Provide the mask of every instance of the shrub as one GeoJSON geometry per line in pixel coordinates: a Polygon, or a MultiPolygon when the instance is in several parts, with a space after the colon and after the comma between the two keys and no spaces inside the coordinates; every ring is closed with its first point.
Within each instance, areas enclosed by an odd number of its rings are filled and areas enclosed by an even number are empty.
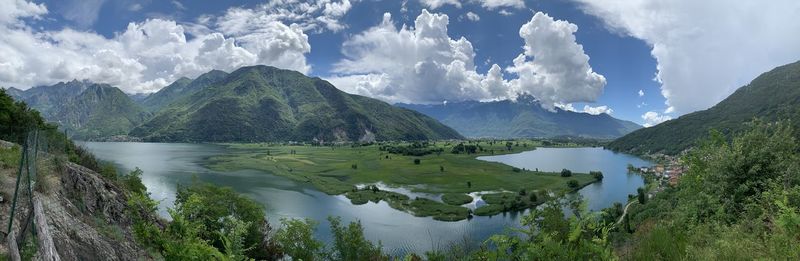
{"type": "Polygon", "coordinates": [[[603,172],[597,171],[590,171],[589,174],[593,176],[596,180],[602,180],[604,177],[602,173],[603,172]]]}
{"type": "Polygon", "coordinates": [[[570,177],[572,176],[572,172],[570,170],[566,169],[562,169],[561,173],[561,177],[570,177]]]}
{"type": "Polygon", "coordinates": [[[414,161],[413,161],[415,165],[419,165],[421,162],[421,160],[419,159],[414,159],[414,161]]]}
{"type": "Polygon", "coordinates": [[[573,179],[567,182],[567,186],[570,188],[574,188],[572,189],[579,187],[579,182],[577,180],[573,179]]]}

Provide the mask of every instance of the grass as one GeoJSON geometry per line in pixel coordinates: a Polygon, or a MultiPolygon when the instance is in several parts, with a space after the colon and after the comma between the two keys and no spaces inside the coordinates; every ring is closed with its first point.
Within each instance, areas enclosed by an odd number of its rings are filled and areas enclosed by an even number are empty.
{"type": "MultiPolygon", "coordinates": [[[[515,171],[512,167],[504,164],[477,160],[478,156],[496,155],[523,152],[542,145],[538,140],[514,141],[509,151],[506,142],[480,141],[464,141],[468,145],[476,145],[482,148],[473,154],[454,154],[450,152],[460,141],[445,142],[441,141],[430,144],[433,148],[441,148],[443,152],[420,156],[407,156],[381,151],[379,146],[390,144],[401,146],[408,143],[388,143],[363,146],[352,146],[348,145],[330,146],[288,145],[258,143],[244,144],[226,144],[234,153],[208,158],[206,167],[220,171],[232,171],[244,169],[261,170],[302,182],[309,182],[321,191],[331,195],[346,194],[354,204],[386,199],[392,207],[418,214],[437,216],[441,218],[459,216],[466,218],[468,209],[433,201],[437,204],[418,199],[405,201],[411,202],[406,206],[397,200],[393,205],[389,192],[385,192],[374,195],[356,191],[355,186],[359,184],[372,184],[381,182],[387,185],[405,187],[417,192],[440,194],[463,194],[478,191],[553,191],[562,192],[575,190],[567,187],[567,180],[576,179],[582,186],[596,181],[588,174],[576,174],[569,178],[560,177],[560,173],[551,173],[522,170],[515,171]],[[419,164],[414,163],[414,159],[421,159],[419,164]]],[[[554,144],[563,147],[576,146],[573,144],[554,144]]]]}
{"type": "Polygon", "coordinates": [[[461,205],[465,204],[470,203],[474,200],[471,196],[465,194],[453,193],[442,194],[442,201],[448,204],[453,205],[461,205]]]}

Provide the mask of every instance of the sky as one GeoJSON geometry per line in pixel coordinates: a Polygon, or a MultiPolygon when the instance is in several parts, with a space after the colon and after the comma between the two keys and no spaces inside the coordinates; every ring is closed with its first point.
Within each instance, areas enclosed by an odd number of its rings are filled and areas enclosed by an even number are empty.
{"type": "Polygon", "coordinates": [[[764,71],[800,59],[800,0],[757,1],[691,0],[654,1],[644,0],[388,0],[154,1],[106,0],[0,0],[0,86],[24,89],[80,78],[114,85],[128,93],[152,93],[181,77],[193,78],[214,68],[230,72],[242,66],[261,64],[298,71],[330,81],[341,90],[390,102],[423,103],[431,104],[460,101],[514,99],[523,92],[535,96],[547,110],[558,108],[595,114],[607,113],[615,117],[649,126],[695,111],[709,108],[764,71]]]}

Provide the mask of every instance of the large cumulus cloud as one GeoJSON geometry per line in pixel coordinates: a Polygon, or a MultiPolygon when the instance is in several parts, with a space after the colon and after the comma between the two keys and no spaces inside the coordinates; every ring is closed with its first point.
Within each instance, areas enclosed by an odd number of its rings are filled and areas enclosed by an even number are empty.
{"type": "MultiPolygon", "coordinates": [[[[46,7],[19,0],[4,0],[3,9],[0,13],[0,33],[3,37],[0,41],[0,85],[24,88],[74,79],[84,79],[111,84],[131,93],[154,91],[183,76],[193,77],[213,69],[230,71],[243,66],[261,64],[296,70],[305,73],[311,71],[305,57],[311,48],[302,25],[294,23],[288,25],[280,20],[262,21],[244,26],[237,26],[237,9],[230,10],[222,17],[210,19],[209,27],[193,31],[191,40],[187,40],[187,27],[170,20],[156,19],[130,23],[125,30],[110,38],[91,32],[79,31],[68,28],[55,31],[38,30],[26,25],[25,19],[36,19],[48,13],[46,7]]],[[[328,1],[321,1],[325,7],[320,13],[340,14],[342,8],[328,1]]]]}
{"type": "MultiPolygon", "coordinates": [[[[722,0],[706,0],[702,1],[686,0],[661,1],[635,0],[619,1],[613,0],[575,0],[581,3],[586,12],[601,18],[611,29],[643,40],[653,47],[651,53],[656,59],[658,72],[657,79],[661,84],[661,93],[666,98],[667,112],[685,113],[710,107],[726,97],[737,88],[746,84],[759,74],[777,66],[800,59],[800,18],[800,1],[792,0],[761,1],[753,0],[728,1],[722,0]]],[[[658,118],[651,114],[649,118],[658,118]]]]}
{"type": "Polygon", "coordinates": [[[575,25],[565,21],[557,21],[543,13],[536,13],[530,22],[521,27],[520,36],[525,40],[524,51],[514,61],[514,65],[504,70],[518,77],[509,81],[504,78],[503,69],[495,64],[484,74],[476,71],[473,46],[466,38],[452,39],[448,35],[449,16],[442,14],[433,14],[424,9],[412,27],[404,25],[397,29],[390,14],[385,14],[381,24],[351,37],[343,46],[344,59],[335,65],[336,76],[329,78],[335,85],[347,91],[395,102],[439,103],[443,101],[473,100],[514,99],[520,94],[527,93],[533,95],[542,102],[542,107],[554,109],[556,103],[563,104],[575,102],[592,102],[602,93],[606,78],[592,71],[588,63],[589,58],[575,41],[574,32],[578,29],[575,25]]]}

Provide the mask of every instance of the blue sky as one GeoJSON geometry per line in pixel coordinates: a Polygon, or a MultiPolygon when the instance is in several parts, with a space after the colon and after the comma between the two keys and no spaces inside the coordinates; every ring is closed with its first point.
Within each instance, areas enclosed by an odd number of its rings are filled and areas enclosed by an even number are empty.
{"type": "Polygon", "coordinates": [[[783,21],[787,28],[800,28],[791,13],[799,7],[790,0],[768,8],[776,18],[755,17],[765,21],[751,27],[715,22],[713,18],[738,17],[737,10],[710,11],[722,1],[712,1],[696,6],[690,1],[653,5],[634,0],[629,3],[582,0],[478,0],[338,1],[334,0],[302,1],[115,1],[91,0],[87,1],[0,1],[9,12],[0,12],[0,26],[9,37],[0,41],[0,64],[11,64],[16,71],[0,75],[0,85],[24,88],[77,78],[109,82],[130,93],[155,91],[181,76],[195,77],[208,69],[231,70],[243,65],[264,64],[296,70],[329,80],[345,91],[375,97],[391,102],[439,102],[451,100],[514,98],[516,92],[529,92],[541,98],[548,107],[573,108],[577,111],[608,112],[615,117],[649,125],[696,110],[709,107],[764,70],[798,59],[797,38],[758,29],[783,21]],[[741,38],[736,31],[748,29],[764,36],[764,41],[744,41],[738,46],[722,43],[729,38],[741,38]],[[696,57],[687,56],[699,51],[690,49],[699,42],[712,46],[696,57]],[[434,35],[425,40],[418,22],[427,23],[434,35]],[[678,32],[723,32],[713,38],[704,38],[706,34],[674,33],[683,28],[691,29],[678,32]],[[687,10],[709,10],[702,19],[687,10]],[[731,61],[730,50],[735,50],[744,57],[731,61]],[[761,47],[773,42],[784,42],[766,51],[761,47]],[[40,54],[29,46],[46,46],[40,54]],[[436,35],[437,29],[446,29],[446,35],[436,35]],[[526,39],[520,35],[522,27],[527,28],[526,39]],[[712,72],[708,63],[721,68],[712,72]],[[635,10],[652,16],[637,16],[635,10]],[[514,58],[525,58],[515,65],[514,58]],[[495,63],[499,70],[490,73],[495,63]]]}

